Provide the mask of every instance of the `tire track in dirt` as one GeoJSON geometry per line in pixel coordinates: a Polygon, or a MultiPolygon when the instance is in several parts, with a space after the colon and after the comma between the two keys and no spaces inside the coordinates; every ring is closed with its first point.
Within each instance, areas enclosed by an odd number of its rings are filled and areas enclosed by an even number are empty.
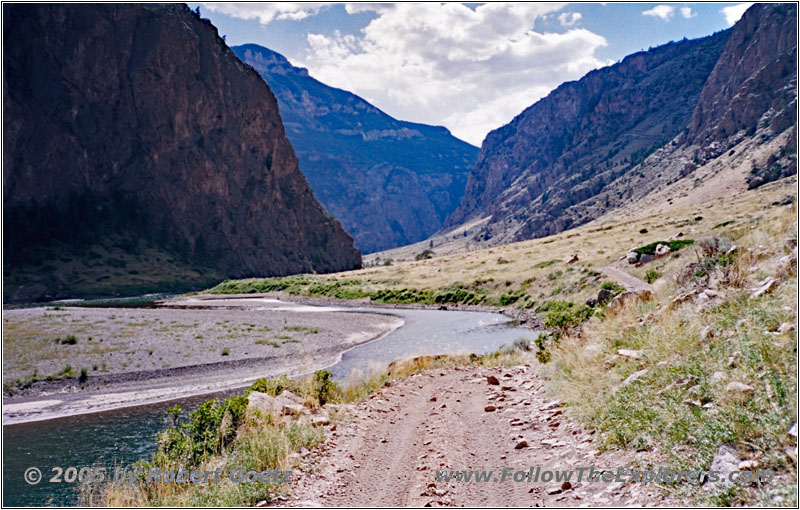
{"type": "Polygon", "coordinates": [[[534,368],[528,365],[519,367],[434,369],[397,381],[365,401],[347,408],[350,417],[333,425],[325,442],[302,459],[291,483],[292,498],[279,503],[292,506],[588,506],[669,504],[655,488],[623,483],[575,483],[562,489],[561,482],[544,483],[499,481],[504,467],[527,472],[532,466],[544,469],[566,469],[589,466],[617,469],[653,453],[609,452],[599,453],[595,448],[593,438],[574,421],[565,417],[558,403],[548,401],[534,368]],[[436,481],[437,470],[492,470],[491,482],[436,481]],[[499,385],[486,384],[489,374],[498,378],[499,385]],[[487,406],[494,406],[496,410],[486,411],[487,406]]]}

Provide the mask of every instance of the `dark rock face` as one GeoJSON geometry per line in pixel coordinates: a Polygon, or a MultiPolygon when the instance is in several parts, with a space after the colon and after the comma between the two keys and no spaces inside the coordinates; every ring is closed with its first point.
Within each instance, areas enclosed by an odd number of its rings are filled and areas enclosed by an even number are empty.
{"type": "MultiPolygon", "coordinates": [[[[704,88],[699,102],[688,127],[684,144],[697,146],[697,158],[701,164],[718,156],[740,141],[742,136],[752,135],[759,129],[762,137],[771,138],[789,129],[796,130],[797,104],[797,4],[756,4],[747,11],[733,29],[730,37],[704,88]]],[[[797,172],[796,164],[781,164],[779,155],[762,168],[754,168],[748,180],[751,188],[797,172]]],[[[796,134],[789,137],[793,146],[785,148],[789,151],[796,151],[796,134]]]]}
{"type": "MultiPolygon", "coordinates": [[[[109,235],[126,238],[133,247],[144,241],[195,267],[211,268],[224,276],[279,275],[301,272],[330,272],[361,266],[360,254],[339,224],[317,203],[297,165],[295,154],[285,135],[275,98],[255,71],[238,60],[219,37],[214,27],[182,5],[128,4],[4,5],[3,182],[6,276],[36,247],[56,243],[76,246],[109,235]]],[[[69,294],[70,280],[62,275],[62,286],[69,294]]]]}
{"type": "Polygon", "coordinates": [[[261,74],[277,97],[287,134],[297,153],[301,169],[321,203],[353,236],[358,247],[367,253],[412,243],[426,238],[440,228],[447,216],[455,210],[463,195],[467,177],[479,150],[452,136],[446,128],[399,121],[384,113],[354,94],[325,85],[310,77],[305,69],[294,67],[282,55],[263,47],[251,44],[232,48],[233,52],[261,74]]]}
{"type": "Polygon", "coordinates": [[[697,106],[687,130],[686,144],[707,144],[713,141],[726,141],[741,130],[754,131],[763,115],[772,109],[768,119],[762,119],[775,126],[774,132],[781,132],[793,122],[796,115],[796,92],[797,24],[797,4],[756,4],[746,12],[733,29],[722,53],[706,83],[697,106]]]}
{"type": "Polygon", "coordinates": [[[648,155],[677,135],[688,123],[705,82],[720,54],[730,31],[726,31],[702,39],[673,43],[628,56],[620,63],[591,72],[579,81],[566,83],[516,117],[512,122],[488,134],[468,181],[464,199],[456,212],[447,221],[448,226],[455,226],[471,218],[491,216],[490,222],[476,240],[484,241],[498,235],[506,242],[550,235],[591,219],[562,214],[565,210],[598,194],[608,184],[631,170],[648,155]]]}

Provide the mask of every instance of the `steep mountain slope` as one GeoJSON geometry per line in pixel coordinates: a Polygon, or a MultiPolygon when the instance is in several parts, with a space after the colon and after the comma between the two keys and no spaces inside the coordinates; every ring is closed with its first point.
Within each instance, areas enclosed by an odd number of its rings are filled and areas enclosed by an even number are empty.
{"type": "Polygon", "coordinates": [[[512,122],[488,134],[469,179],[464,198],[459,208],[448,220],[448,225],[454,226],[474,217],[492,216],[478,237],[484,241],[498,236],[496,243],[548,235],[573,226],[577,221],[560,216],[566,208],[594,196],[619,176],[631,170],[648,155],[678,134],[688,123],[704,83],[721,52],[729,32],[723,32],[702,39],[672,43],[627,57],[620,63],[591,72],[579,81],[566,83],[516,117],[512,122]]]}
{"type": "Polygon", "coordinates": [[[730,193],[796,173],[796,6],[789,4],[754,4],[733,29],[697,40],[674,43],[626,57],[621,63],[590,73],[578,82],[565,83],[544,99],[529,107],[509,124],[487,135],[470,177],[461,206],[447,221],[448,229],[462,234],[457,225],[473,225],[465,232],[473,243],[494,245],[552,234],[625,209],[627,216],[649,208],[694,203],[724,193],[730,193]]]}
{"type": "Polygon", "coordinates": [[[152,290],[162,286],[181,287],[181,281],[155,281],[135,264],[162,258],[167,269],[190,268],[195,278],[337,271],[361,266],[360,256],[347,232],[319,206],[298,168],[295,154],[285,135],[274,96],[256,72],[238,60],[219,37],[215,28],[183,5],[129,4],[16,5],[4,5],[3,139],[4,279],[11,291],[34,282],[40,291],[21,295],[31,297],[152,290]]]}
{"type": "Polygon", "coordinates": [[[478,152],[476,148],[452,136],[446,128],[399,121],[389,116],[354,94],[325,85],[309,76],[307,70],[292,66],[282,55],[260,46],[250,44],[232,48],[235,54],[258,71],[276,95],[289,138],[297,153],[301,169],[321,203],[354,237],[357,246],[366,253],[419,241],[439,229],[447,216],[455,210],[463,194],[467,176],[478,152]]]}

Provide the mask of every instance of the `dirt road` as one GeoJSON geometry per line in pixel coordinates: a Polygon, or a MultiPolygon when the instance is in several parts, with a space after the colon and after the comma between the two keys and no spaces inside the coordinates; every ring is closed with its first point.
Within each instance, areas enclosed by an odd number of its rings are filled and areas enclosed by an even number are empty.
{"type": "Polygon", "coordinates": [[[431,371],[404,379],[350,409],[350,418],[333,426],[325,442],[301,459],[301,472],[295,471],[291,500],[280,503],[297,506],[595,506],[624,505],[645,506],[665,502],[655,489],[632,484],[577,481],[576,472],[569,487],[561,482],[527,482],[499,481],[504,468],[528,472],[531,467],[559,470],[591,466],[610,469],[631,465],[636,456],[614,452],[601,454],[596,450],[592,436],[564,416],[564,409],[556,402],[548,402],[538,379],[530,365],[510,368],[460,368],[431,371]],[[437,481],[437,470],[493,470],[490,482],[437,481]],[[495,375],[499,385],[487,384],[488,375],[495,375]]]}
{"type": "Polygon", "coordinates": [[[617,267],[613,265],[601,268],[600,271],[613,278],[623,285],[628,291],[648,290],[652,291],[652,286],[640,279],[633,276],[617,267]]]}

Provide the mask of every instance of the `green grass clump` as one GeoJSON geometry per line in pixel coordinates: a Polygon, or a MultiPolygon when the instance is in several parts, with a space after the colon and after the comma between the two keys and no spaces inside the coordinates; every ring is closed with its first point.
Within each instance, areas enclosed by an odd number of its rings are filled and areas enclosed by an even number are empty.
{"type": "Polygon", "coordinates": [[[688,239],[682,240],[662,241],[651,243],[633,250],[635,253],[644,254],[655,255],[656,246],[660,244],[668,246],[673,253],[687,246],[694,244],[694,240],[688,239]]]}
{"type": "Polygon", "coordinates": [[[77,339],[73,334],[72,336],[71,334],[67,336],[62,338],[61,337],[54,339],[54,342],[58,344],[65,345],[73,345],[77,344],[77,339]]]}

